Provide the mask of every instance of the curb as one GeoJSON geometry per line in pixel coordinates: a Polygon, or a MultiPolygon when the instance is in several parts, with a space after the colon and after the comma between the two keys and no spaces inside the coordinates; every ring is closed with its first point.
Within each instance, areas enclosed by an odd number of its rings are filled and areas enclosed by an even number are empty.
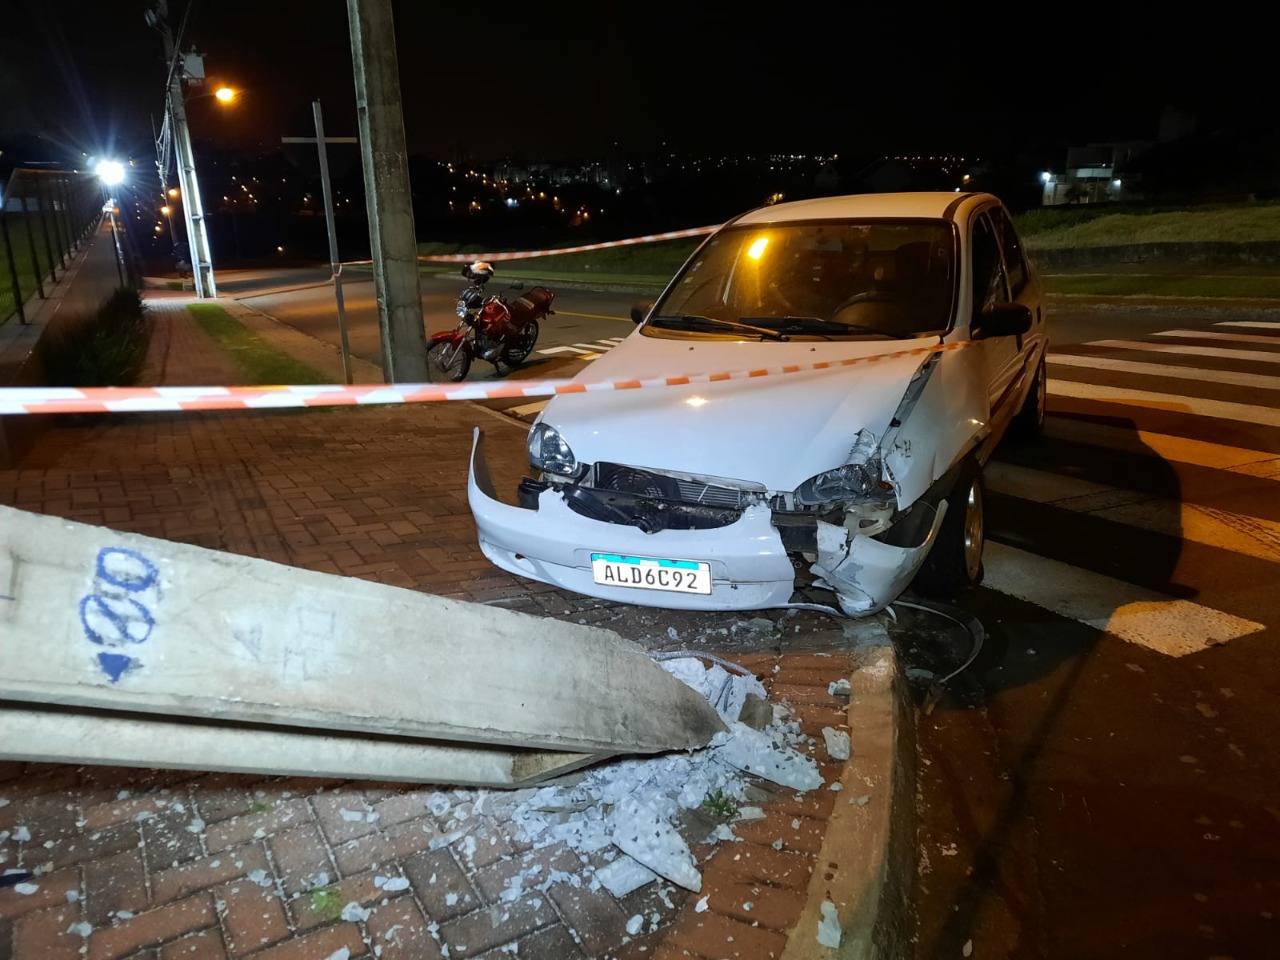
{"type": "Polygon", "coordinates": [[[781,960],[870,960],[900,956],[912,933],[912,904],[915,873],[915,844],[916,742],[913,705],[891,640],[883,624],[872,620],[845,628],[856,640],[847,721],[854,747],[842,775],[840,796],[830,818],[803,909],[788,941],[781,960]],[[829,900],[835,907],[842,931],[838,948],[823,947],[817,937],[823,906],[829,900]]]}

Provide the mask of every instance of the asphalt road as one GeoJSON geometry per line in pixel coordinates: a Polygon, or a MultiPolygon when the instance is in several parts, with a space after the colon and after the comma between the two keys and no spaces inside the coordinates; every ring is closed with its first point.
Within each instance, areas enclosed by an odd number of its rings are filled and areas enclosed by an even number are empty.
{"type": "MultiPolygon", "coordinates": [[[[1005,444],[987,470],[989,544],[984,585],[961,600],[957,615],[981,622],[987,639],[972,665],[947,683],[932,710],[925,710],[930,681],[955,671],[970,653],[966,635],[940,617],[903,607],[900,629],[918,702],[921,764],[917,960],[945,957],[1152,958],[1258,958],[1275,956],[1280,914],[1280,590],[1280,317],[1266,312],[1192,313],[1156,301],[1124,311],[1065,300],[1051,306],[1050,418],[1045,438],[1025,447],[1005,444]]],[[[569,376],[631,329],[627,310],[638,294],[597,292],[562,288],[531,365],[518,376],[569,376]]],[[[301,278],[279,274],[245,302],[320,338],[337,342],[331,288],[278,292],[301,278]]],[[[378,353],[370,286],[352,283],[347,289],[354,352],[376,362],[378,353]]],[[[461,278],[428,279],[423,283],[427,330],[449,326],[461,278]]],[[[531,420],[540,404],[521,404],[514,413],[531,420]]],[[[477,364],[472,379],[492,376],[487,364],[477,364]]]]}

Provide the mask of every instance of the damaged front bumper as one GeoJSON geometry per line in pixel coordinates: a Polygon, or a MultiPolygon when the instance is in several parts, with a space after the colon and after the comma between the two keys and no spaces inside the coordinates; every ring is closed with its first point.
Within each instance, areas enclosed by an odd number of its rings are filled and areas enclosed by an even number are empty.
{"type": "MultiPolygon", "coordinates": [[[[498,501],[484,459],[482,432],[476,427],[468,483],[468,499],[475,519],[481,551],[501,569],[585,595],[632,604],[673,609],[756,610],[790,606],[796,586],[795,567],[767,503],[748,504],[734,522],[708,529],[667,529],[649,534],[634,526],[591,519],[569,508],[562,492],[550,487],[538,493],[534,510],[498,501]],[[709,564],[712,584],[710,594],[641,589],[596,583],[590,555],[603,552],[627,556],[699,561],[709,564]]],[[[938,504],[922,541],[904,547],[855,534],[841,526],[817,521],[816,560],[810,570],[819,578],[816,584],[833,590],[845,614],[864,617],[882,610],[904,590],[919,569],[938,532],[946,504],[938,504]]]]}

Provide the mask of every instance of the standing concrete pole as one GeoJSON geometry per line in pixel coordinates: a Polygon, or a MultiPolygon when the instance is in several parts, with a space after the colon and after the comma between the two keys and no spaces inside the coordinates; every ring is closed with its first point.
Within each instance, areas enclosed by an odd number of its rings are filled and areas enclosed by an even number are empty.
{"type": "Polygon", "coordinates": [[[217,296],[210,245],[208,239],[206,219],[199,188],[182,87],[182,69],[179,65],[171,77],[168,96],[174,143],[176,148],[181,195],[187,230],[189,252],[197,297],[213,299],[217,296]]]}
{"type": "Polygon", "coordinates": [[[391,0],[347,0],[353,59],[360,139],[382,347],[384,379],[388,382],[427,382],[426,349],[411,193],[409,183],[391,0]]]}

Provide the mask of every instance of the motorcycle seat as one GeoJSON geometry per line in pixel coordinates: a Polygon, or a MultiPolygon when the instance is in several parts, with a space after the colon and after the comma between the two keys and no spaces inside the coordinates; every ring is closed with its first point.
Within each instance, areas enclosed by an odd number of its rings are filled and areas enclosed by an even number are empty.
{"type": "Polygon", "coordinates": [[[555,297],[555,293],[547,288],[539,286],[535,287],[508,303],[511,314],[511,322],[518,328],[528,319],[544,313],[554,313],[549,307],[555,297]]]}

